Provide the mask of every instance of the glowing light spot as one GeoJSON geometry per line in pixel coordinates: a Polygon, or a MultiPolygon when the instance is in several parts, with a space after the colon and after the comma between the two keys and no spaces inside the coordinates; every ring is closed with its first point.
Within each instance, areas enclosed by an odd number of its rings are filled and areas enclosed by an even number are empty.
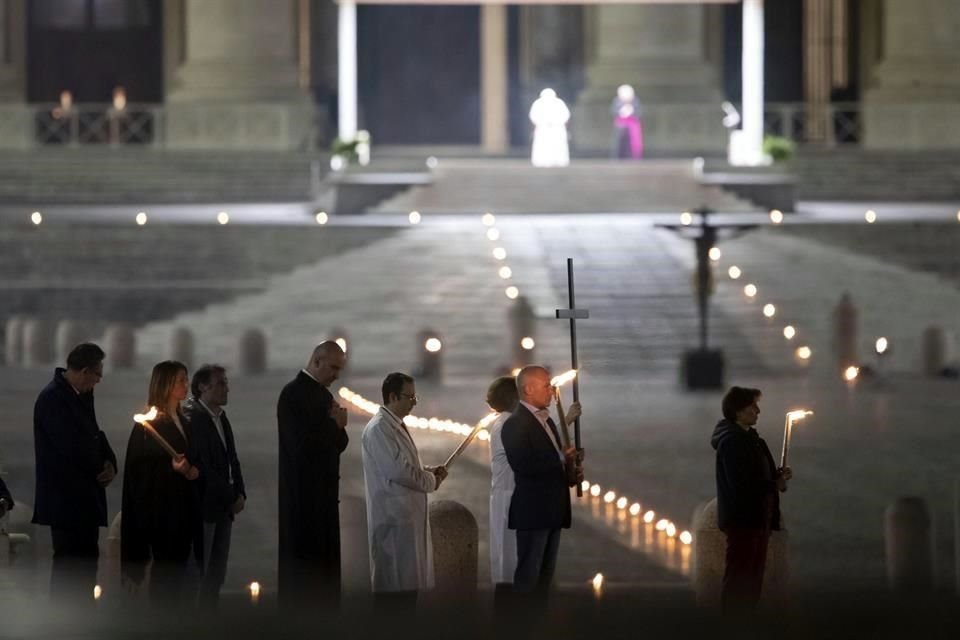
{"type": "Polygon", "coordinates": [[[763,308],[763,315],[768,318],[774,317],[776,313],[776,309],[775,305],[771,304],[766,304],[763,308]]]}
{"type": "Polygon", "coordinates": [[[508,266],[502,266],[498,272],[499,276],[503,279],[510,279],[512,276],[512,269],[508,266]]]}
{"type": "Polygon", "coordinates": [[[677,531],[676,527],[672,522],[668,522],[667,527],[666,525],[665,531],[668,536],[672,538],[676,536],[677,531]]]}
{"type": "Polygon", "coordinates": [[[586,492],[588,492],[590,488],[590,482],[586,480],[584,480],[581,484],[581,489],[586,492]]]}
{"type": "Polygon", "coordinates": [[[783,335],[787,340],[791,340],[795,337],[796,333],[796,329],[791,325],[787,325],[783,330],[783,335]]]}
{"type": "Polygon", "coordinates": [[[680,533],[679,540],[685,545],[690,545],[693,539],[692,534],[688,531],[684,531],[680,533]]]}
{"type": "Polygon", "coordinates": [[[600,486],[601,485],[595,484],[590,488],[590,492],[591,496],[598,497],[600,494],[602,490],[600,486]]]}
{"type": "Polygon", "coordinates": [[[717,247],[712,247],[708,253],[709,259],[715,262],[719,261],[722,256],[721,250],[717,247]]]}
{"type": "Polygon", "coordinates": [[[324,225],[328,222],[329,218],[327,213],[324,211],[320,211],[316,213],[315,218],[317,224],[324,225]]]}
{"type": "Polygon", "coordinates": [[[434,353],[439,352],[442,348],[442,343],[437,337],[433,337],[426,340],[424,344],[424,348],[429,352],[434,353]]]}
{"type": "Polygon", "coordinates": [[[344,158],[338,154],[331,156],[330,162],[330,166],[333,171],[340,171],[344,169],[346,165],[346,162],[344,158]]]}
{"type": "Polygon", "coordinates": [[[638,503],[634,503],[629,507],[629,512],[631,516],[639,516],[641,509],[641,505],[638,503]]]}
{"type": "Polygon", "coordinates": [[[783,222],[784,216],[782,212],[777,209],[772,209],[769,214],[771,221],[775,224],[780,224],[783,222]]]}
{"type": "Polygon", "coordinates": [[[431,169],[435,169],[439,164],[438,159],[434,156],[429,156],[425,162],[426,166],[431,169]]]}
{"type": "Polygon", "coordinates": [[[599,596],[601,592],[603,587],[604,579],[602,573],[597,573],[592,580],[592,586],[594,591],[597,596],[599,596]]]}
{"type": "Polygon", "coordinates": [[[146,224],[148,220],[148,215],[142,211],[136,214],[135,220],[138,225],[142,226],[146,224]]]}
{"type": "Polygon", "coordinates": [[[487,212],[482,216],[481,221],[485,226],[493,226],[496,222],[495,216],[491,213],[487,212]]]}
{"type": "Polygon", "coordinates": [[[656,522],[655,529],[658,531],[666,531],[669,521],[665,519],[661,519],[656,522]]]}
{"type": "Polygon", "coordinates": [[[96,585],[93,589],[93,596],[94,600],[98,600],[101,598],[103,591],[100,585],[96,585]]]}
{"type": "Polygon", "coordinates": [[[42,214],[38,211],[34,211],[31,215],[31,220],[34,225],[40,225],[43,220],[42,214]]]}
{"type": "Polygon", "coordinates": [[[865,211],[864,217],[867,223],[872,224],[876,222],[877,216],[876,212],[872,210],[865,211]]]}
{"type": "Polygon", "coordinates": [[[812,355],[812,351],[810,347],[806,346],[802,346],[796,349],[796,356],[802,360],[809,360],[812,355]]]}
{"type": "Polygon", "coordinates": [[[622,510],[626,508],[628,503],[628,502],[627,498],[623,497],[621,497],[616,501],[616,505],[618,509],[622,510]]]}
{"type": "Polygon", "coordinates": [[[844,374],[844,379],[849,382],[856,380],[859,374],[859,368],[854,366],[850,366],[845,369],[844,374]]]}
{"type": "Polygon", "coordinates": [[[604,502],[609,503],[607,504],[612,503],[616,500],[616,496],[615,492],[611,491],[608,491],[604,496],[604,502]]]}
{"type": "Polygon", "coordinates": [[[889,346],[889,341],[885,337],[881,337],[876,340],[875,347],[876,353],[880,355],[884,354],[888,350],[889,346]]]}
{"type": "Polygon", "coordinates": [[[655,518],[655,511],[649,510],[643,515],[643,521],[648,524],[652,523],[655,518]]]}
{"type": "Polygon", "coordinates": [[[345,354],[347,351],[347,342],[343,337],[335,339],[335,343],[342,349],[345,354]]]}
{"type": "Polygon", "coordinates": [[[521,341],[521,347],[526,350],[530,350],[534,349],[535,345],[535,340],[531,337],[524,337],[521,341]]]}
{"type": "Polygon", "coordinates": [[[502,247],[497,247],[493,249],[492,254],[495,259],[501,261],[506,259],[507,255],[506,250],[502,247]]]}
{"type": "Polygon", "coordinates": [[[515,286],[509,286],[505,291],[505,295],[510,299],[516,299],[519,295],[519,289],[515,286]]]}
{"type": "Polygon", "coordinates": [[[522,370],[519,368],[514,368],[513,370],[512,368],[511,375],[514,377],[516,377],[519,373],[522,370]]]}
{"type": "Polygon", "coordinates": [[[500,237],[500,231],[496,228],[490,227],[486,233],[486,237],[491,241],[497,241],[500,237]]]}
{"type": "Polygon", "coordinates": [[[736,280],[740,278],[742,274],[741,269],[735,265],[728,268],[728,274],[731,279],[736,280]]]}
{"type": "Polygon", "coordinates": [[[682,225],[687,226],[691,225],[693,220],[692,216],[689,212],[685,212],[681,214],[680,219],[682,225]]]}
{"type": "Polygon", "coordinates": [[[752,298],[756,296],[758,292],[756,285],[752,284],[747,284],[744,288],[744,294],[748,297],[752,298]]]}
{"type": "Polygon", "coordinates": [[[229,215],[226,211],[222,211],[217,214],[217,220],[219,224],[224,225],[228,224],[230,219],[229,215]]]}
{"type": "Polygon", "coordinates": [[[408,216],[409,223],[415,225],[420,223],[422,219],[421,214],[417,211],[411,211],[408,216]]]}
{"type": "Polygon", "coordinates": [[[260,582],[254,581],[248,585],[248,590],[250,595],[251,601],[256,602],[258,601],[261,591],[261,587],[260,582]]]}

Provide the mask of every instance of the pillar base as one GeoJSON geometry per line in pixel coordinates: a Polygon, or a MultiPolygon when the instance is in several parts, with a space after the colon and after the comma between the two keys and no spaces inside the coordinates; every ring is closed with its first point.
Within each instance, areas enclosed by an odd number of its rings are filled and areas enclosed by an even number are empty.
{"type": "Polygon", "coordinates": [[[315,141],[314,131],[315,109],[308,99],[301,98],[296,100],[235,102],[199,100],[171,103],[166,107],[166,147],[176,149],[308,150],[313,148],[315,141]]]}

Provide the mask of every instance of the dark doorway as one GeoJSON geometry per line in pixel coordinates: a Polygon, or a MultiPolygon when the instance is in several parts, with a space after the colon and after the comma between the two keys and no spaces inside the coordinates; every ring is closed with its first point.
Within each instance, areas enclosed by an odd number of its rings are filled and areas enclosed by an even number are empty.
{"type": "Polygon", "coordinates": [[[358,9],[358,75],[360,110],[360,126],[370,131],[374,144],[478,144],[480,139],[479,6],[385,6],[361,5],[358,9]]]}
{"type": "Polygon", "coordinates": [[[28,4],[28,100],[35,102],[55,102],[63,89],[71,90],[75,102],[109,103],[115,86],[125,87],[128,100],[133,103],[163,101],[162,56],[163,27],[161,0],[32,0],[28,4]]]}

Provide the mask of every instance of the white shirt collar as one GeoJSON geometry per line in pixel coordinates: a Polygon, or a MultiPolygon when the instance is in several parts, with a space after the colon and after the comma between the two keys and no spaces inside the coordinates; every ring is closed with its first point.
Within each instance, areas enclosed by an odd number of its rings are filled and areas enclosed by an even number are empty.
{"type": "Polygon", "coordinates": [[[303,373],[313,380],[319,384],[320,384],[320,381],[315,378],[310,372],[305,369],[301,369],[302,374],[303,373]]]}
{"type": "Polygon", "coordinates": [[[197,398],[197,402],[212,416],[215,418],[220,418],[223,413],[222,406],[216,414],[210,407],[199,398],[197,398]]]}

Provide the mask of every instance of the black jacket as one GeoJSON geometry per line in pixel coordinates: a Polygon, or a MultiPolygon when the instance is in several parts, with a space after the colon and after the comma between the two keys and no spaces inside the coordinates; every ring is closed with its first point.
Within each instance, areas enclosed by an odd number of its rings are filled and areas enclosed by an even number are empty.
{"type": "Polygon", "coordinates": [[[11,494],[2,478],[0,478],[0,500],[3,500],[6,504],[7,510],[12,509],[15,504],[11,494]]]}
{"type": "Polygon", "coordinates": [[[220,417],[226,443],[222,439],[210,413],[198,402],[192,402],[187,407],[185,412],[190,425],[190,451],[187,457],[200,471],[198,483],[203,521],[212,523],[234,518],[233,506],[240,495],[246,499],[245,487],[231,424],[224,411],[220,417]],[[232,472],[233,484],[229,483],[232,472]]]}
{"type": "Polygon", "coordinates": [[[345,429],[340,429],[329,413],[335,400],[328,389],[301,371],[281,392],[277,406],[279,445],[279,542],[278,587],[281,598],[321,590],[339,593],[340,583],[339,466],[341,453],[347,447],[349,439],[345,429]]]}
{"type": "Polygon", "coordinates": [[[773,458],[765,442],[754,428],[746,430],[732,421],[720,420],[713,433],[711,443],[716,452],[716,480],[718,503],[718,524],[720,529],[725,531],[731,528],[769,529],[780,530],[779,492],[776,482],[777,472],[773,458]]]}
{"type": "MultiPolygon", "coordinates": [[[[160,562],[187,564],[192,549],[199,559],[202,530],[197,481],[190,481],[172,468],[170,456],[141,425],[134,424],[128,443],[124,468],[122,500],[121,539],[121,565],[124,575],[139,583],[143,578],[146,565],[150,559],[160,562]]],[[[181,416],[181,422],[187,434],[187,440],[169,417],[161,413],[151,424],[177,452],[188,453],[189,423],[181,416]]]]}
{"type": "Polygon", "coordinates": [[[535,416],[523,404],[519,404],[504,424],[501,433],[506,456],[514,473],[516,486],[511,501],[508,520],[508,528],[524,530],[569,528],[571,523],[571,506],[568,482],[564,464],[550,438],[535,416]]]}
{"type": "Polygon", "coordinates": [[[40,393],[34,406],[34,429],[36,488],[33,523],[71,529],[107,526],[107,512],[106,493],[96,480],[108,461],[116,468],[117,461],[104,433],[100,430],[95,413],[93,392],[78,394],[64,377],[65,368],[56,368],[52,381],[40,393]]]}

